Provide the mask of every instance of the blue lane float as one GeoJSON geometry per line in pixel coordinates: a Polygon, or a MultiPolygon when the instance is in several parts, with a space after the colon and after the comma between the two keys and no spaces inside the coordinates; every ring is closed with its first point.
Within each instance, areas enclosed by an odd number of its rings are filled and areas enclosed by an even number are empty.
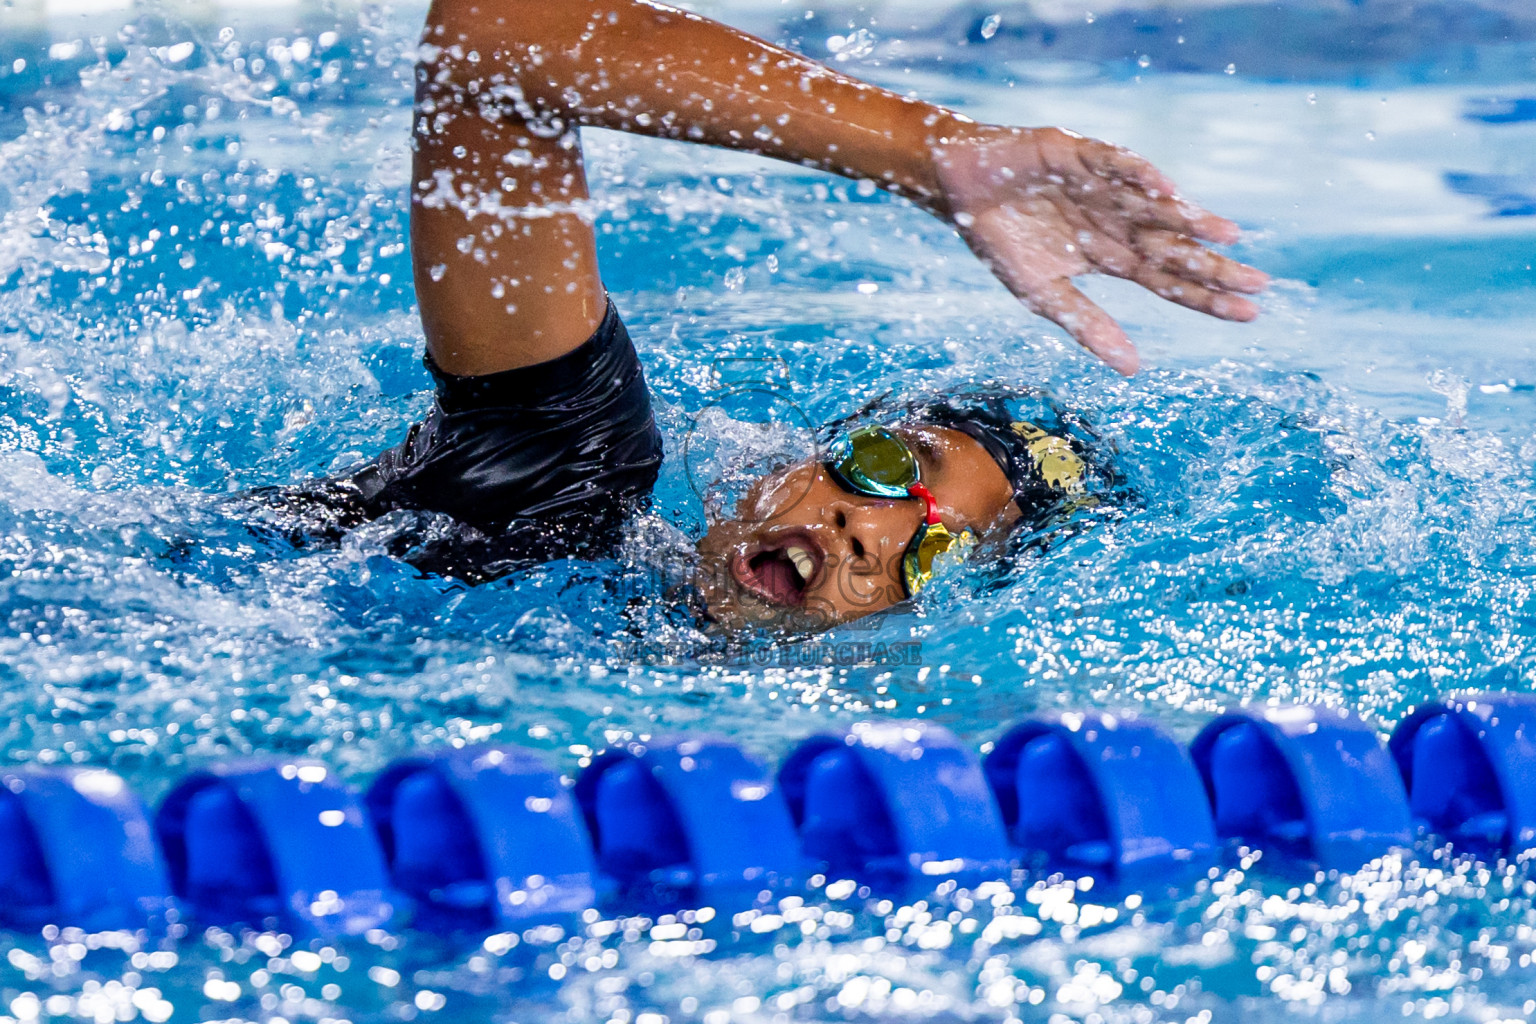
{"type": "Polygon", "coordinates": [[[1318,863],[1324,869],[1350,870],[1411,841],[1412,833],[1406,791],[1392,759],[1370,726],[1343,709],[1292,705],[1248,709],[1220,716],[1203,729],[1191,746],[1192,757],[1206,785],[1219,836],[1318,863]]]}
{"type": "Polygon", "coordinates": [[[602,906],[736,904],[797,888],[815,872],[909,892],[942,881],[1016,880],[1018,867],[1092,875],[1127,889],[1155,890],[1212,861],[1222,837],[1328,869],[1351,870],[1413,840],[1414,824],[1467,852],[1524,855],[1536,849],[1536,696],[1486,693],[1439,701],[1412,712],[1384,747],[1370,726],[1342,710],[1300,706],[1247,709],[1217,717],[1185,751],[1148,722],[1098,712],[1024,722],[1001,736],[982,764],[943,727],[911,722],[866,723],[799,743],[775,773],[724,739],[682,738],[604,751],[569,786],[537,753],[508,746],[422,752],[389,765],[362,799],[321,764],[269,760],[238,763],[192,774],[172,789],[152,821],[120,777],[101,769],[25,767],[0,771],[0,928],[35,929],[45,924],[157,931],[185,916],[192,923],[284,928],[301,937],[325,937],[405,924],[440,930],[513,929],[602,906]]]}
{"type": "Polygon", "coordinates": [[[357,795],[323,765],[306,762],[250,761],[199,772],[182,781],[163,801],[154,824],[169,870],[172,887],[199,923],[276,924],[304,935],[357,934],[389,924],[396,908],[384,859],[357,795]]]}
{"type": "Polygon", "coordinates": [[[1157,727],[1133,717],[1095,712],[1028,721],[1011,728],[995,745],[983,764],[1010,838],[1025,864],[1077,876],[1086,875],[1128,889],[1174,884],[1214,862],[1217,851],[1215,828],[1202,779],[1184,749],[1157,727]]]}
{"type": "Polygon", "coordinates": [[[779,783],[799,831],[804,854],[833,877],[851,877],[891,886],[921,879],[1008,877],[1013,863],[1003,823],[975,755],[944,728],[925,723],[897,722],[857,724],[845,734],[823,734],[802,742],[780,768],[779,783]]]}
{"type": "Polygon", "coordinates": [[[45,923],[66,922],[91,930],[161,928],[175,916],[175,905],[168,876],[142,802],[113,771],[78,768],[54,769],[29,768],[0,771],[0,924],[9,927],[37,927],[45,923]]]}
{"type": "Polygon", "coordinates": [[[1388,745],[1408,788],[1412,815],[1418,825],[1472,852],[1504,852],[1519,855],[1536,849],[1536,700],[1528,695],[1486,694],[1448,699],[1420,707],[1402,721],[1392,735],[1388,745]]]}
{"type": "Polygon", "coordinates": [[[749,891],[786,886],[802,874],[799,845],[791,818],[769,769],[729,742],[712,738],[687,738],[611,749],[600,753],[578,778],[574,789],[595,847],[600,868],[623,889],[695,894],[749,891]]]}
{"type": "Polygon", "coordinates": [[[514,928],[531,922],[577,914],[597,902],[596,871],[591,848],[577,805],[558,775],[537,753],[515,747],[489,746],[426,752],[393,762],[369,788],[365,801],[395,888],[413,900],[415,925],[436,930],[514,928]]]}

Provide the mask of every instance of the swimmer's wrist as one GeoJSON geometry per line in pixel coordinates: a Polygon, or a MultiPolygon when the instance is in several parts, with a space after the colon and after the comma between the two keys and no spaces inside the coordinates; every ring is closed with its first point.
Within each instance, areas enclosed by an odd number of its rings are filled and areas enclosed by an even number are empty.
{"type": "Polygon", "coordinates": [[[950,218],[950,206],[938,161],[944,149],[976,125],[965,116],[937,105],[903,100],[905,108],[885,125],[853,124],[848,127],[848,138],[856,142],[841,153],[829,154],[829,159],[820,163],[823,169],[851,178],[869,180],[888,192],[906,199],[942,219],[950,218]],[[876,145],[857,146],[860,137],[878,140],[876,145]]]}
{"type": "Polygon", "coordinates": [[[946,169],[947,161],[958,149],[976,144],[978,140],[990,133],[1020,131],[979,122],[960,113],[935,106],[935,111],[926,122],[929,126],[923,141],[923,146],[927,161],[925,192],[919,205],[942,220],[951,221],[954,215],[946,169]]]}

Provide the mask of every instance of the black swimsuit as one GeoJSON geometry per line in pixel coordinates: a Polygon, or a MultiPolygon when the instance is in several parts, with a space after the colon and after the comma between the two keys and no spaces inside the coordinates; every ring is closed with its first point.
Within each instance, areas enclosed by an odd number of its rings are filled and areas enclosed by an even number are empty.
{"type": "Polygon", "coordinates": [[[443,371],[427,356],[425,362],[437,385],[436,402],[424,421],[411,427],[404,441],[353,473],[288,488],[263,488],[248,495],[294,541],[334,536],[363,522],[402,509],[444,513],[466,528],[425,539],[404,538],[395,552],[425,571],[479,581],[533,562],[568,556],[598,557],[611,550],[626,515],[646,504],[664,455],[641,365],[628,333],[611,302],[595,334],[571,352],[543,363],[482,376],[457,376],[443,371]]]}
{"type": "MultiPolygon", "coordinates": [[[[611,302],[595,334],[571,352],[544,363],[482,376],[458,376],[444,372],[427,356],[425,362],[438,387],[435,406],[401,443],[354,472],[293,487],[260,489],[236,500],[297,545],[316,539],[338,540],[345,531],[393,512],[443,513],[452,520],[417,525],[406,519],[388,541],[388,552],[429,573],[477,583],[538,562],[565,557],[601,558],[614,552],[626,516],[647,505],[664,453],[641,364],[628,334],[611,302]]],[[[1032,531],[1051,526],[1075,511],[1095,506],[1118,482],[1108,465],[1093,456],[1092,432],[1039,393],[989,387],[979,394],[904,404],[901,417],[961,429],[982,443],[1012,481],[1023,525],[1032,531]],[[1004,399],[1012,396],[1035,408],[1020,418],[1004,399]]]]}
{"type": "Polygon", "coordinates": [[[407,438],[352,476],[367,509],[374,517],[397,507],[435,510],[487,532],[502,532],[511,521],[537,518],[563,523],[572,517],[607,519],[650,494],[662,460],[662,441],[653,419],[648,388],[632,342],[611,302],[597,331],[579,347],[551,361],[488,375],[464,377],[443,372],[427,355],[426,364],[437,383],[437,400],[425,421],[411,428],[407,438]]]}

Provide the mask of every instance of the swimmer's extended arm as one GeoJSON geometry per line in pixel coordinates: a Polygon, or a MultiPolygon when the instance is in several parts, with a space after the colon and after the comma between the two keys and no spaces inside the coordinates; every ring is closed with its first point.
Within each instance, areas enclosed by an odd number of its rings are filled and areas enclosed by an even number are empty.
{"type": "Polygon", "coordinates": [[[434,0],[424,38],[418,85],[412,238],[417,284],[430,348],[440,366],[457,373],[482,373],[551,359],[583,342],[603,315],[603,294],[589,221],[577,126],[598,126],[749,151],[879,183],[949,221],[1012,292],[1123,373],[1135,371],[1137,354],[1116,323],[1070,284],[1073,275],[1098,271],[1134,280],[1172,301],[1227,319],[1251,320],[1257,308],[1235,293],[1262,290],[1266,276],[1209,251],[1196,240],[1235,241],[1237,226],[1176,198],[1173,186],[1151,165],[1128,151],[1053,128],[1021,129],[979,125],[946,110],[879,89],[708,19],[642,0],[434,0]]]}

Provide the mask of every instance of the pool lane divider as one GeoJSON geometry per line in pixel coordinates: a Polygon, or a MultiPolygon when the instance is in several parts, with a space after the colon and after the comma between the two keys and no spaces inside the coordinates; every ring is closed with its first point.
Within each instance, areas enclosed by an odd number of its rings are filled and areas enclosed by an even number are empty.
{"type": "Polygon", "coordinates": [[[1101,712],[1063,714],[1021,723],[1004,734],[986,757],[986,774],[1014,847],[1031,868],[1075,877],[1090,875],[1129,889],[1169,884],[1205,870],[1218,859],[1217,837],[1203,781],[1184,748],[1148,721],[1101,712]]]}
{"type": "Polygon", "coordinates": [[[1453,699],[1417,708],[1395,729],[1388,746],[1408,790],[1412,816],[1429,830],[1474,853],[1536,850],[1536,700],[1521,695],[1486,694],[1453,699]]]}
{"type": "Polygon", "coordinates": [[[248,760],[193,773],[170,790],[154,818],[173,893],[196,911],[200,922],[219,925],[275,919],[300,932],[357,934],[389,925],[395,913],[390,867],[358,794],[322,764],[248,760]]]}
{"type": "Polygon", "coordinates": [[[1003,823],[976,756],[946,729],[925,722],[860,722],[844,733],[827,733],[803,740],[785,761],[778,774],[779,789],[796,825],[805,859],[830,878],[854,877],[888,887],[913,879],[955,877],[973,879],[1008,876],[1011,858],[1003,823]]]}
{"type": "Polygon", "coordinates": [[[632,744],[600,752],[579,776],[573,789],[601,872],[623,892],[646,899],[673,898],[683,902],[731,899],[733,894],[791,885],[803,875],[800,848],[790,816],[767,767],[732,743],[718,738],[684,738],[645,744],[632,744]]]}
{"type": "Polygon", "coordinates": [[[175,906],[157,839],[142,802],[116,773],[101,769],[25,767],[0,771],[0,923],[13,928],[36,928],[49,923],[69,923],[88,930],[138,929],[163,919],[175,906]]]}
{"type": "Polygon", "coordinates": [[[1044,716],[1013,726],[979,758],[944,728],[921,722],[872,722],[802,740],[775,771],[723,738],[688,737],[619,746],[597,754],[569,787],[541,755],[518,747],[486,746],[423,752],[392,762],[361,795],[319,763],[271,759],[245,760],[188,775],[171,790],[153,816],[119,776],[105,769],[24,767],[0,772],[0,927],[30,931],[45,925],[160,931],[173,924],[275,927],[309,938],[409,927],[454,932],[516,929],[572,917],[591,907],[720,905],[803,888],[814,875],[910,893],[944,880],[1016,882],[1045,873],[1092,877],[1119,892],[1168,890],[1210,869],[1233,842],[1322,870],[1349,871],[1427,834],[1477,857],[1536,853],[1536,697],[1501,693],[1448,698],[1419,708],[1400,723],[1385,747],[1369,726],[1348,712],[1313,706],[1263,707],[1219,715],[1185,748],[1147,720],[1101,712],[1044,716]]]}
{"type": "Polygon", "coordinates": [[[415,907],[417,925],[438,930],[506,928],[533,916],[575,914],[598,903],[600,882],[594,852],[573,794],[541,755],[515,747],[480,746],[430,751],[394,761],[373,781],[364,800],[397,891],[415,907]]]}
{"type": "Polygon", "coordinates": [[[1191,744],[1190,752],[1206,788],[1218,835],[1318,864],[1323,869],[1350,870],[1412,840],[1413,832],[1407,795],[1395,764],[1371,727],[1344,709],[1297,705],[1286,707],[1244,710],[1221,716],[1207,725],[1191,744]]]}

